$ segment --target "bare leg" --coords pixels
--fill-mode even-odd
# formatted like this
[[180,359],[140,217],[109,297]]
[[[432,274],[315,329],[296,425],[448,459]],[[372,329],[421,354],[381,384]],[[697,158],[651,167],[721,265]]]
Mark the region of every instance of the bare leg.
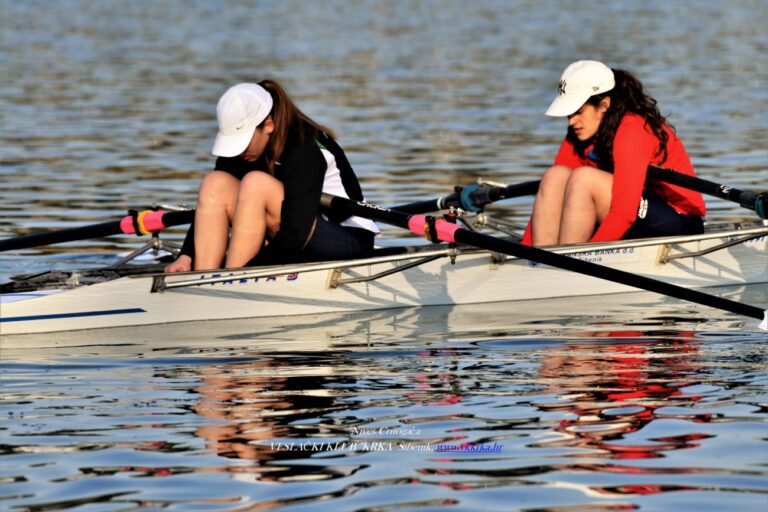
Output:
[[222,171],[213,171],[204,178],[201,183],[195,217],[195,247],[194,270],[220,268],[224,259],[229,236],[229,226],[236,206],[240,181],[232,175]]
[[567,166],[552,166],[544,173],[534,203],[531,224],[532,241],[534,246],[553,245],[558,243],[560,231],[560,226],[566,183],[572,172]]
[[264,243],[267,231],[273,235],[279,230],[282,203],[284,196],[283,183],[265,172],[255,171],[247,174],[242,180],[234,216],[232,220],[232,231],[225,266],[229,268],[237,268],[241,267],[258,254]]
[[560,226],[560,236],[559,243],[563,244],[576,243],[583,243],[590,240],[597,224],[605,218],[610,207],[612,194],[613,174],[590,167],[581,167],[574,170],[567,182]]

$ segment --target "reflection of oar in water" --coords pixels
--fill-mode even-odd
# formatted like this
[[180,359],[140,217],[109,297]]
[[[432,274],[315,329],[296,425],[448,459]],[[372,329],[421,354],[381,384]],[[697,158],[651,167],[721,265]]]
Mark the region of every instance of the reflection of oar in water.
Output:
[[538,248],[527,246],[481,233],[464,229],[451,222],[422,215],[409,215],[401,212],[365,203],[323,194],[320,204],[329,211],[358,216],[408,229],[435,242],[461,243],[487,250],[549,265],[555,267],[692,302],[764,321],[760,327],[768,330],[768,312],[756,307],[667,283],[639,275],[573,258]]
[[[456,207],[473,212],[482,211],[484,206],[496,201],[535,194],[539,189],[540,179],[502,187],[487,187],[475,185],[459,187],[452,193],[434,200],[422,201],[412,203],[392,208],[408,214],[424,213]],[[665,182],[736,203],[754,212],[760,217],[764,219],[768,218],[768,192],[743,191],[729,186],[720,184],[657,166],[649,166],[647,175],[649,179]]]

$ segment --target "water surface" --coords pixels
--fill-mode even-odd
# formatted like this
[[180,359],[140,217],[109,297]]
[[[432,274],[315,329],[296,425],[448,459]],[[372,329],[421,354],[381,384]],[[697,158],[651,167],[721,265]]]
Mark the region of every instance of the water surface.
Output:
[[[640,293],[587,306],[567,302],[427,308],[291,319],[283,332],[263,333],[258,322],[220,322],[221,335],[195,335],[184,330],[134,329],[133,341],[106,348],[115,339],[85,333],[79,347],[6,349],[3,360],[2,496],[9,509],[30,510],[128,510],[139,509],[266,510],[284,506],[286,510],[479,510],[679,510],[706,504],[713,510],[761,510],[767,498],[765,458],[765,342],[749,323],[702,318],[695,309],[659,304],[652,294]],[[767,299],[764,289],[731,292],[736,298]]]
[[[574,512],[588,510],[764,510],[768,507],[765,336],[750,321],[647,294],[568,303],[413,309],[255,323],[234,322],[83,334],[81,339],[50,338],[3,350],[0,413],[0,508],[11,510],[513,510]],[[764,189],[767,182],[768,14],[764,0],[611,2],[588,8],[551,0],[490,1],[314,2],[32,0],[0,3],[0,117],[0,237],[119,219],[129,209],[160,203],[193,205],[198,181],[211,168],[216,99],[232,83],[272,77],[283,81],[304,111],[335,129],[372,202],[391,205],[442,195],[479,177],[512,183],[534,179],[550,164],[564,131],[564,122],[543,117],[563,68],[574,59],[595,58],[637,72],[676,127],[702,177],[744,188]],[[116,237],[0,254],[0,282],[19,272],[109,264],[138,244],[136,237]],[[724,201],[708,199],[710,222],[747,219],[750,213]],[[531,197],[495,206],[495,213],[522,224],[530,213]],[[721,292],[754,304],[768,304],[765,287]],[[397,229],[385,228],[383,237],[401,236]],[[184,230],[172,230],[167,239],[179,240]]]

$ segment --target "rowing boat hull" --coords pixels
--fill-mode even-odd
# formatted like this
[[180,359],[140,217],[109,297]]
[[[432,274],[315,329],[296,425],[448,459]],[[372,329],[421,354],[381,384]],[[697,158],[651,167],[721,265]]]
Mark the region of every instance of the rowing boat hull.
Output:
[[[229,354],[254,351],[293,354],[320,351],[386,350],[393,342],[401,348],[409,344],[420,350],[433,346],[444,347],[444,343],[488,341],[503,346],[547,343],[552,340],[583,338],[629,337],[656,332],[661,336],[687,335],[700,331],[730,331],[748,329],[755,324],[751,319],[737,316],[707,317],[695,308],[681,308],[677,301],[647,291],[617,295],[592,296],[589,300],[558,299],[390,309],[264,318],[194,321],[178,324],[174,323],[7,336],[0,339],[3,361],[45,362],[63,355],[87,358],[107,350],[110,355],[153,358],[168,357],[177,358],[186,355],[220,357],[223,351]],[[768,287],[761,285],[734,285],[706,290],[728,299],[760,304],[768,302]]]
[[[222,276],[209,273],[189,273],[160,276],[130,276],[24,300],[3,303],[0,317],[2,336],[22,334],[209,320],[305,315],[419,306],[472,304],[600,295],[637,291],[630,287],[522,260],[475,250],[461,251],[452,263],[448,248],[434,245],[412,254],[338,263],[310,264],[301,266],[245,269]],[[768,283],[768,226],[759,226],[749,229],[696,236],[619,242],[560,248],[556,252],[689,288],[744,284]],[[665,261],[670,255],[692,255],[750,236],[749,240],[705,254]],[[345,279],[362,279],[402,268],[412,262],[428,257],[421,264],[367,281],[343,283]],[[335,278],[343,280],[336,286],[332,286]]]

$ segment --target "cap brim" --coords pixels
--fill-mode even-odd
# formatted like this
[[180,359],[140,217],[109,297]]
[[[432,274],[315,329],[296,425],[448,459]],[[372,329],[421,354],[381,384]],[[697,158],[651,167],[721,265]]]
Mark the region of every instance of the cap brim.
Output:
[[557,97],[551,104],[545,113],[545,115],[553,117],[567,117],[579,110],[584,103],[588,100],[590,96],[578,95],[568,95],[564,94]]
[[243,153],[247,148],[254,134],[256,128],[254,125],[254,128],[243,133],[232,135],[225,135],[219,132],[216,137],[211,153],[216,156],[227,157],[234,157]]

